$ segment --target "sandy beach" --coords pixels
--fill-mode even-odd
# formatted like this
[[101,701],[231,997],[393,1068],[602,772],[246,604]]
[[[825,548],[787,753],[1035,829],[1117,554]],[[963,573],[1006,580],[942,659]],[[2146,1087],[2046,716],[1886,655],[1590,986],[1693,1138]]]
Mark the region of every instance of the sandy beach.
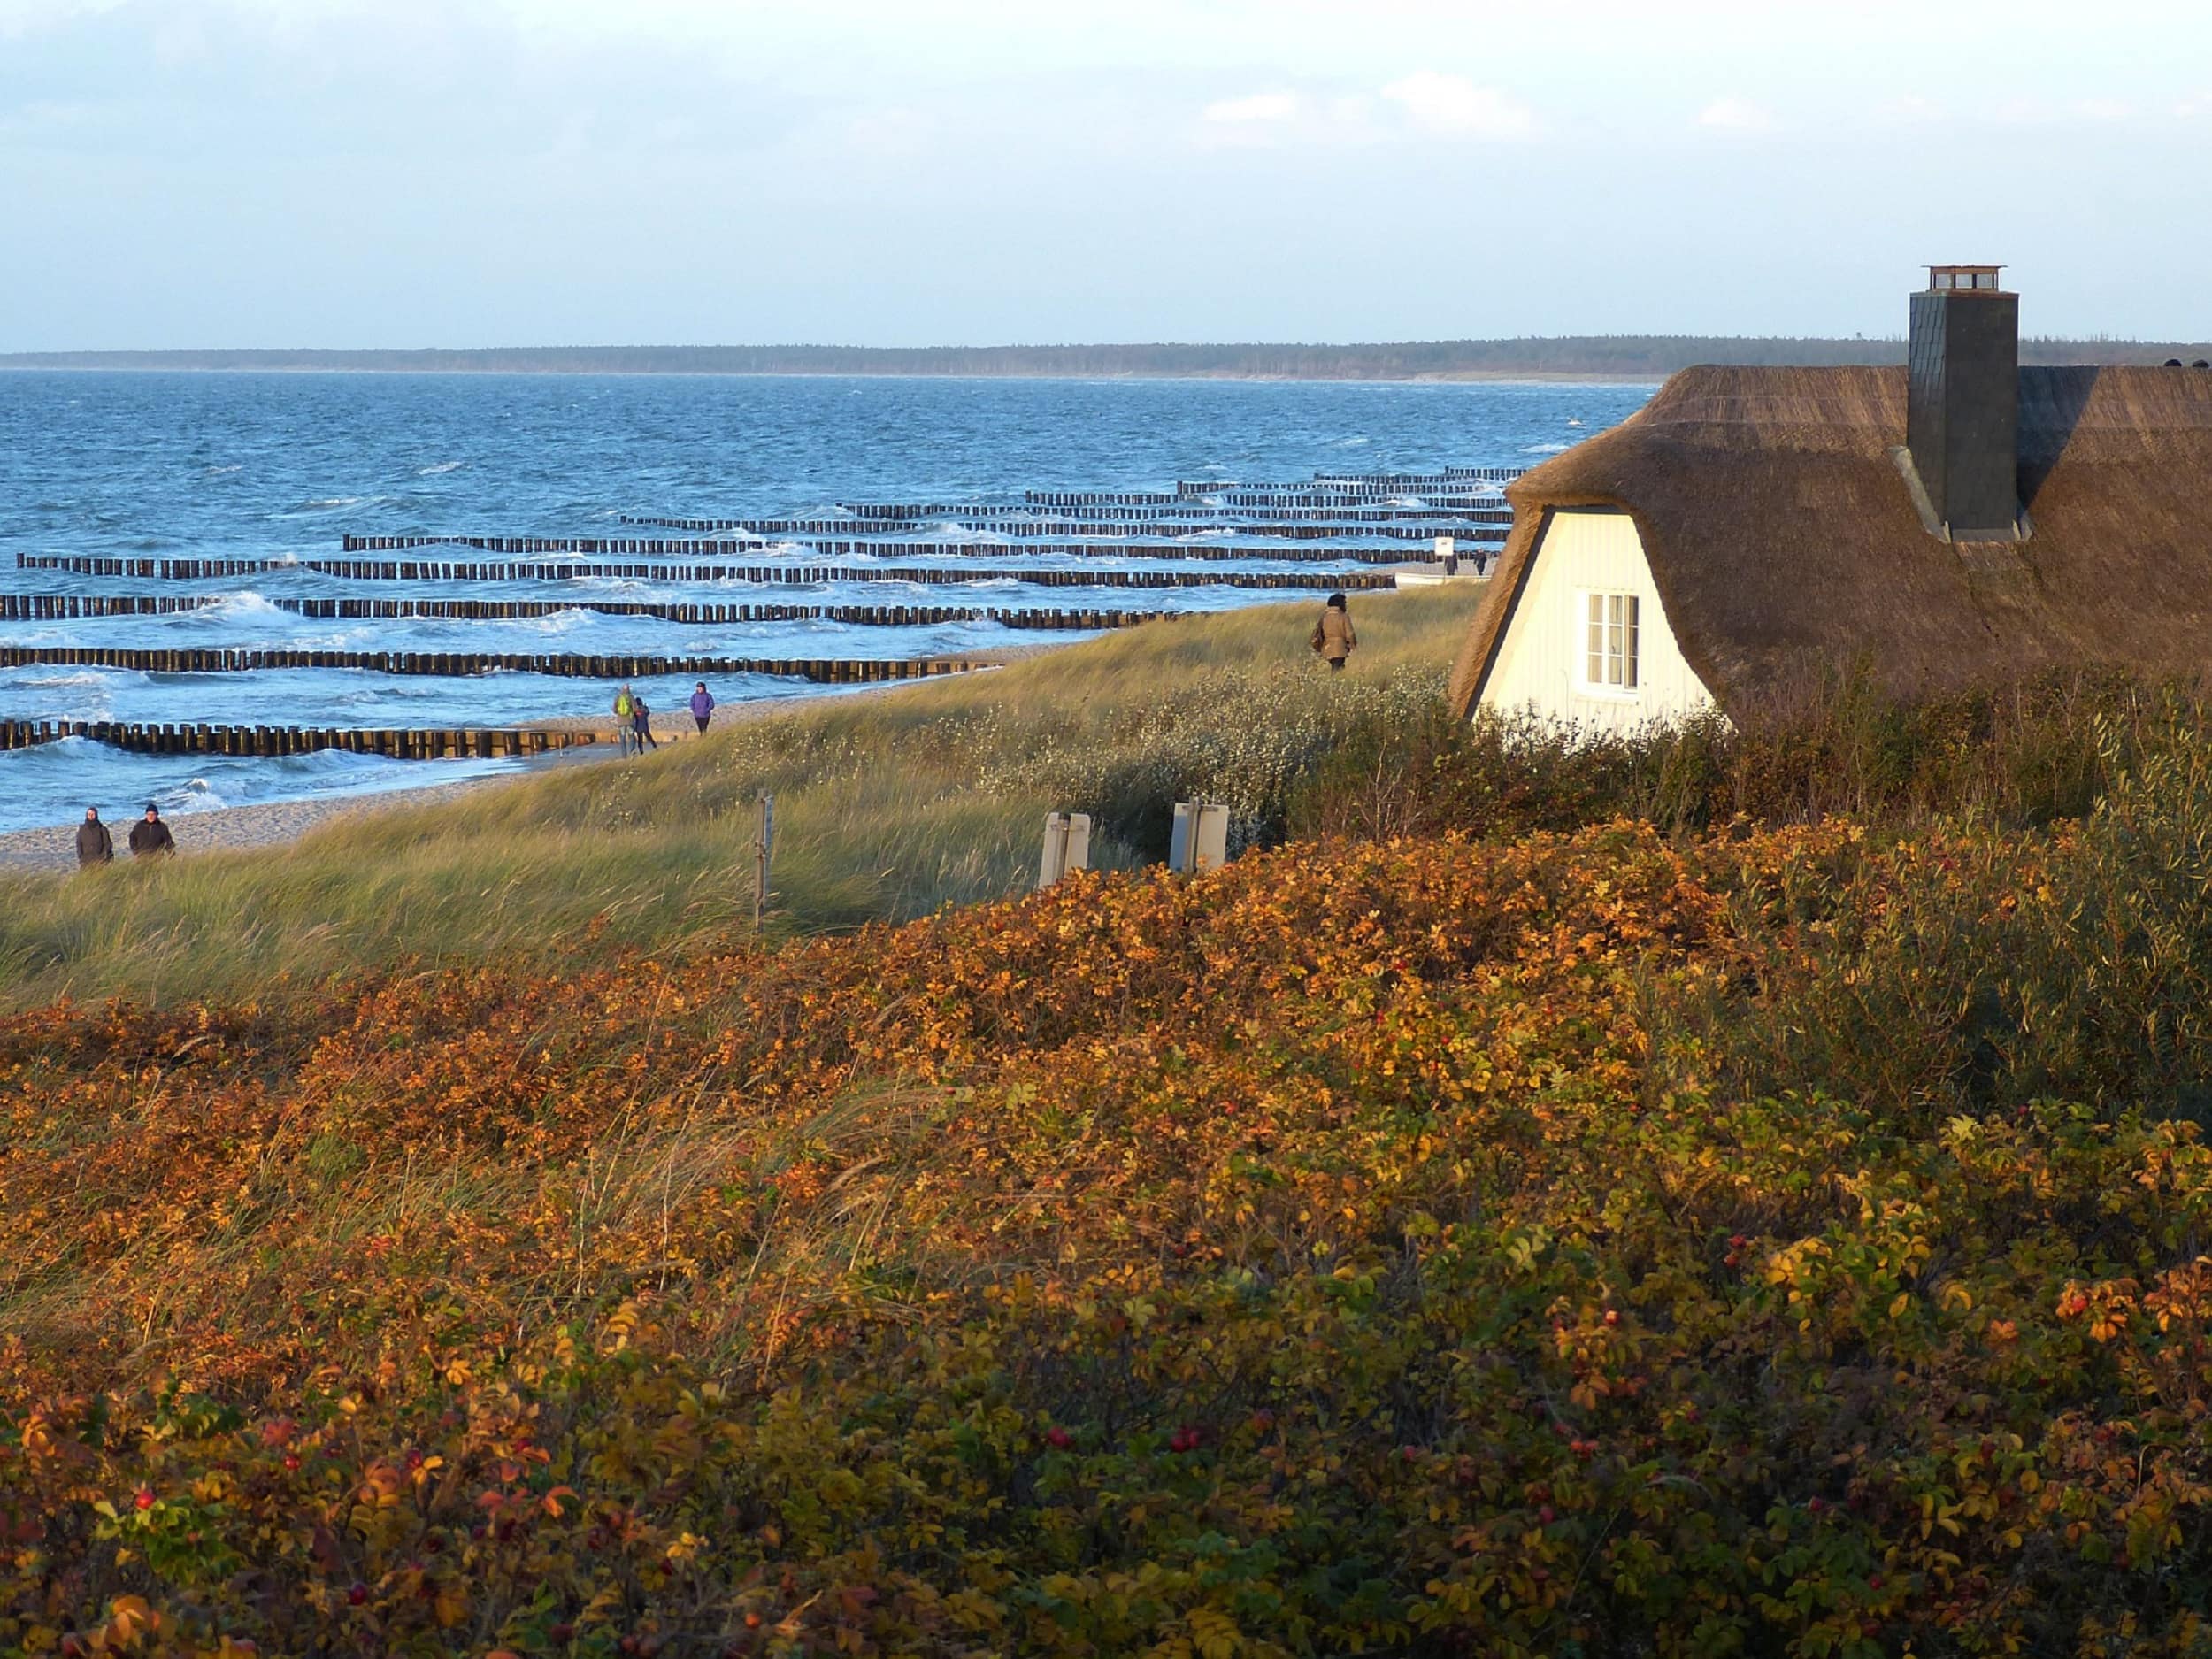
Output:
[[[580,719],[534,723],[541,728],[600,732],[607,741],[587,748],[560,751],[518,772],[392,790],[249,804],[202,812],[165,816],[180,856],[206,852],[242,850],[288,843],[316,826],[342,816],[397,810],[456,798],[475,790],[502,787],[551,766],[618,759],[610,722]],[[0,833],[0,873],[75,868],[73,822]],[[724,726],[817,700],[806,697],[735,705],[717,711],[716,723]],[[671,746],[698,737],[689,714],[653,716],[655,741]],[[124,846],[135,817],[108,819],[119,858],[129,858]],[[440,762],[420,762],[426,777],[434,778]]]

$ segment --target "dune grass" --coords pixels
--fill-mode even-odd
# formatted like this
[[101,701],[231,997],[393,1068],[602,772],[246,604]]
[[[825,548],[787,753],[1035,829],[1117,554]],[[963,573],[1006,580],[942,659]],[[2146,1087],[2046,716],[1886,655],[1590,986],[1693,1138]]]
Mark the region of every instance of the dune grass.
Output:
[[1017,891],[1032,878],[1045,812],[1088,810],[1102,821],[1093,863],[1120,867],[1158,855],[1172,801],[1188,792],[1231,801],[1242,840],[1263,840],[1280,828],[1286,792],[1361,710],[1433,700],[1473,611],[1471,592],[1430,590],[1356,600],[1363,645],[1344,675],[1328,675],[1304,643],[1312,608],[1267,606],[1147,626],[1052,651],[985,673],[879,694],[830,698],[749,720],[636,762],[569,765],[452,801],[340,819],[280,849],[196,856],[156,866],[0,879],[0,1006],[120,995],[157,1002],[205,995],[285,995],[360,969],[519,957],[559,962],[582,949],[634,947],[667,953],[749,926],[758,795],[776,796],[775,930],[831,931]]

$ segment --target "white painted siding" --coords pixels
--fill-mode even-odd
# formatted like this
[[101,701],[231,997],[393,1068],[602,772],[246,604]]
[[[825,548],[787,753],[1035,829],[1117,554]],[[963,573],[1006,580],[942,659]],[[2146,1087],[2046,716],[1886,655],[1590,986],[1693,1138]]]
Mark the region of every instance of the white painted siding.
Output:
[[[1683,657],[1662,604],[1632,518],[1624,512],[1588,509],[1555,509],[1533,553],[1527,580],[1480,698],[1482,706],[1507,711],[1532,708],[1544,717],[1604,729],[1624,729],[1652,720],[1678,718],[1714,707],[1710,693]],[[1632,594],[1640,599],[1639,685],[1632,692],[1594,689],[1584,683],[1586,597],[1591,592]]]

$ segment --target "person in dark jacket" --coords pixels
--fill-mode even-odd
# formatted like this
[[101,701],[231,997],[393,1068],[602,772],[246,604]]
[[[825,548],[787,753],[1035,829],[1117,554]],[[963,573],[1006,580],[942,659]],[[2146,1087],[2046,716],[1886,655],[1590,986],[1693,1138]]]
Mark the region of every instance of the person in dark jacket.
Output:
[[649,744],[657,750],[657,743],[650,730],[650,710],[641,695],[632,692],[632,710],[633,737],[635,754],[641,755]]
[[153,803],[147,803],[142,819],[133,826],[128,841],[129,849],[135,858],[158,855],[174,856],[176,849],[171,833]]
[[77,830],[76,847],[80,867],[87,867],[112,862],[114,855],[112,839],[108,828],[101,820],[96,808],[88,807],[84,821]]
[[715,700],[708,690],[705,682],[700,681],[689,699],[689,707],[696,723],[698,733],[703,735],[708,729],[710,718],[716,704]]

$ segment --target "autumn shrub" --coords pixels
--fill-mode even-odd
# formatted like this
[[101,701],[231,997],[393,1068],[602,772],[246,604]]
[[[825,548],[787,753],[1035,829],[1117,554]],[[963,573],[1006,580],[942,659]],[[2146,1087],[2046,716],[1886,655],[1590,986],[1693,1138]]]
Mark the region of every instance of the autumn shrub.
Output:
[[1309,664],[1278,664],[1263,672],[1226,669],[1195,678],[1174,698],[1147,704],[1119,726],[1046,733],[1031,744],[990,741],[979,783],[993,793],[1041,795],[1091,815],[1096,827],[1147,859],[1164,858],[1176,803],[1201,799],[1229,807],[1231,850],[1279,843],[1289,830],[1294,799],[1316,772],[1331,772],[1375,733],[1400,735],[1447,721],[1440,669],[1402,670],[1386,677],[1321,680]]
[[2023,1109],[2047,1096],[2134,1102],[2162,1116],[2204,1117],[2212,1096],[2212,759],[2185,729],[2122,752],[2142,735],[2108,729],[2093,764],[2110,783],[2096,810],[2045,837],[2021,841],[1939,827],[1892,842],[1861,835],[1776,865],[1772,878],[1736,893],[1734,931],[1744,944],[1734,971],[1759,987],[1754,1002],[1718,991],[1697,1033],[1735,1089],[1755,1094],[1818,1086],[1930,1121],[1952,1112]]
[[2193,687],[2143,686],[2115,674],[2056,673],[2002,688],[1911,699],[1883,691],[1863,666],[1776,687],[1724,719],[1715,713],[1610,731],[1522,712],[1486,711],[1462,722],[1440,701],[1356,710],[1319,763],[1302,771],[1291,787],[1285,820],[1291,834],[1330,837],[1461,832],[1498,837],[1571,829],[1617,818],[1636,818],[1676,835],[1742,818],[1763,825],[1812,824],[1838,814],[1890,828],[1965,817],[2024,827],[2080,817],[2148,754],[2203,745],[2212,719]]
[[2208,774],[2165,754],[2131,768],[2089,819],[2036,831],[1973,820],[1886,836],[1849,821],[1668,836],[1634,822],[1497,842],[1292,843],[1202,879],[1087,874],[1034,897],[785,946],[389,974],[277,1002],[49,1008],[0,1025],[0,1647],[40,1653],[768,1653],[2193,1654],[2211,1582],[2211,1154],[2163,1085],[2193,1064]]

